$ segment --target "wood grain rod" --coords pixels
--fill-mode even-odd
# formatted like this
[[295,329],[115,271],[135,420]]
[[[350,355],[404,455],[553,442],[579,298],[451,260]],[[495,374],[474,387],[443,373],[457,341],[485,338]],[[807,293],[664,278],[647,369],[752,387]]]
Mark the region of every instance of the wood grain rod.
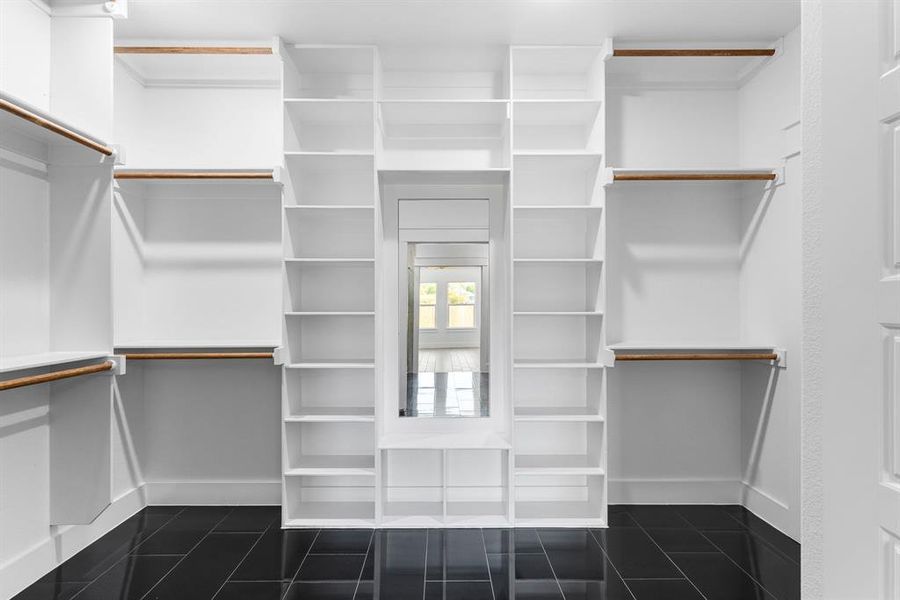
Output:
[[126,171],[115,173],[114,178],[121,180],[273,180],[272,172],[239,171],[229,172],[201,171]]
[[774,181],[777,177],[775,173],[743,173],[735,172],[731,173],[701,172],[682,173],[670,172],[648,172],[644,173],[614,173],[614,181]]
[[0,381],[0,391],[8,390],[17,388],[60,380],[85,375],[107,371],[111,370],[114,366],[113,361],[107,361],[103,363],[81,367],[66,369],[40,375],[28,376],[4,381]]
[[197,359],[212,360],[225,359],[273,359],[273,352],[168,352],[166,353],[125,353],[124,356],[129,360],[186,360]]
[[743,49],[733,48],[711,49],[633,49],[622,48],[614,49],[613,56],[618,57],[767,57],[774,56],[776,50],[772,48],[749,48]]
[[13,103],[0,98],[0,109],[32,123],[47,130],[107,156],[114,154],[112,149],[71,130],[58,123],[51,121]]
[[115,46],[113,51],[117,54],[175,54],[208,55],[212,54],[219,55],[269,55],[274,54],[271,47],[209,46]]
[[775,353],[655,353],[653,354],[616,354],[616,361],[721,361],[744,360],[758,360],[777,361],[779,356]]

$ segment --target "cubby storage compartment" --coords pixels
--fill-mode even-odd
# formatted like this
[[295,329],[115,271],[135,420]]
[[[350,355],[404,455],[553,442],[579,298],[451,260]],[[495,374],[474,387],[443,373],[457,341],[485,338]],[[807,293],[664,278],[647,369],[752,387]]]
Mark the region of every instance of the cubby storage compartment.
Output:
[[516,495],[515,510],[517,525],[522,526],[543,527],[562,526],[580,527],[591,526],[606,526],[606,479],[604,475],[562,475],[544,476],[520,475],[516,478]]
[[532,421],[601,421],[605,419],[606,393],[605,370],[599,369],[516,369],[514,373],[514,417],[517,422]]
[[286,329],[290,364],[305,363],[331,363],[337,365],[344,363],[360,365],[373,365],[375,360],[374,321],[372,315],[317,315],[309,317],[286,317]]
[[371,46],[321,46],[300,44],[283,46],[282,51],[284,62],[284,98],[357,99],[370,99],[374,97],[374,64],[375,49]]
[[446,466],[445,495],[446,499],[445,524],[452,526],[503,526],[509,523],[509,451],[494,449],[446,449],[445,453]]
[[514,323],[514,335],[513,358],[515,365],[520,367],[562,364],[592,366],[600,366],[603,344],[601,334],[603,319],[599,316],[544,315],[539,317],[531,316],[516,316]]
[[371,208],[345,209],[324,208],[285,209],[286,232],[285,242],[287,255],[294,258],[372,258],[374,254],[374,212]]
[[287,98],[284,102],[284,152],[372,152],[374,148],[374,105],[372,101],[295,99]]
[[602,99],[604,92],[603,48],[598,46],[513,46],[511,50],[513,93],[513,99]]
[[286,400],[286,421],[349,421],[374,422],[374,404],[375,392],[374,369],[288,369],[284,376],[284,393]]
[[508,102],[484,100],[480,101],[385,101],[380,103],[381,151],[379,155],[379,170],[479,170],[508,168],[509,134]]
[[445,464],[442,450],[410,449],[381,450],[382,470],[383,515],[382,524],[395,527],[416,527],[441,526],[443,522],[444,508],[444,478]]
[[604,422],[517,422],[516,427],[516,449],[515,466],[517,475],[544,475],[603,474],[605,461],[603,447],[604,437]]
[[287,262],[286,266],[287,272],[286,300],[289,312],[374,312],[374,262]]
[[114,243],[116,346],[140,347],[169,345],[180,346],[276,346],[281,336],[279,323],[281,234],[280,229],[280,187],[270,181],[253,183],[155,180],[118,182],[113,235]]
[[114,74],[115,140],[126,150],[122,157],[128,168],[262,168],[280,164],[281,117],[278,108],[281,102],[279,60],[271,54],[197,54],[171,53],[162,48],[159,53],[117,54]]
[[285,193],[284,198],[285,206],[373,206],[375,194],[375,178],[374,155],[356,154],[289,154],[285,155],[285,167],[283,175]]
[[373,424],[369,423],[289,422],[285,424],[286,441],[285,475],[311,475],[374,476],[375,469]]
[[410,99],[448,100],[466,100],[505,99],[509,97],[508,53],[506,47],[418,47],[401,46],[380,49],[381,84],[380,99],[387,100]]
[[518,100],[514,102],[514,153],[549,152],[598,153],[602,152],[604,140],[602,102],[598,100]]
[[360,528],[373,527],[375,523],[375,502],[376,490],[373,476],[286,476],[284,486],[284,503],[283,512],[286,526],[297,528]]
[[514,208],[514,255],[516,259],[529,258],[550,258],[603,259],[605,241],[600,224],[603,212],[599,210],[584,211],[566,210],[522,210]]
[[593,263],[561,262],[520,262],[515,265],[514,278],[514,313],[542,312],[589,313],[593,314],[603,312],[604,308],[604,294],[602,274],[603,264],[598,262]]
[[514,206],[518,208],[524,206],[537,207],[602,207],[603,177],[601,157],[594,155],[562,154],[548,154],[518,155],[514,157]]

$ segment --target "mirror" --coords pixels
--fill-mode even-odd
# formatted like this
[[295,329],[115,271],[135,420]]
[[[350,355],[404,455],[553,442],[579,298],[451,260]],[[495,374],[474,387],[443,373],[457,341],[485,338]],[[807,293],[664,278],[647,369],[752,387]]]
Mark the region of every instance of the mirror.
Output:
[[400,417],[489,417],[490,304],[489,245],[485,243],[408,243],[406,266],[407,299],[401,313],[401,346],[405,346],[405,385],[401,385]]

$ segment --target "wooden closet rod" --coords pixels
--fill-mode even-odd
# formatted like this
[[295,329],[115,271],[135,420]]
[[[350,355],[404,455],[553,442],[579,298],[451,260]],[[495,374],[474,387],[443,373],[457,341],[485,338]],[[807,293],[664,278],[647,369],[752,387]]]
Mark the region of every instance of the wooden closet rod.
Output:
[[114,174],[115,179],[124,180],[163,180],[167,179],[178,180],[273,180],[272,171],[148,171],[121,171]]
[[113,155],[113,149],[103,145],[80,134],[71,130],[60,124],[38,115],[5,99],[0,99],[0,109],[32,123],[47,130],[107,156]]
[[206,360],[213,359],[273,359],[273,352],[167,352],[165,353],[125,353],[124,356],[129,360],[179,360],[202,359]]
[[273,54],[272,48],[268,47],[206,46],[115,46],[113,51],[117,54],[191,54],[195,55],[202,54],[233,55],[269,55]]
[[634,49],[620,48],[613,51],[613,57],[767,57],[774,56],[776,50],[772,48],[724,49]]
[[774,181],[777,177],[776,173],[716,172],[640,172],[626,173],[614,173],[614,181]]
[[111,370],[114,366],[113,361],[107,361],[103,363],[81,367],[66,369],[40,375],[28,376],[4,381],[0,381],[0,391],[12,389],[49,382]]
[[660,353],[653,354],[616,354],[616,361],[720,361],[743,360],[756,360],[779,361],[778,354],[774,353]]

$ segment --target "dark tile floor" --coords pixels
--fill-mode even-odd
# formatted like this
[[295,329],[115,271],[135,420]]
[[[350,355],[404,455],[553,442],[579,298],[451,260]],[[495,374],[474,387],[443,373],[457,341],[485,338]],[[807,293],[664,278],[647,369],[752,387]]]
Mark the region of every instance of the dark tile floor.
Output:
[[181,600],[312,600],[316,599],[447,600],[649,600],[794,600],[800,597],[799,545],[739,506],[624,506],[610,506],[610,529],[420,530],[280,530],[277,507],[150,507],[135,515],[20,594],[14,600]]

